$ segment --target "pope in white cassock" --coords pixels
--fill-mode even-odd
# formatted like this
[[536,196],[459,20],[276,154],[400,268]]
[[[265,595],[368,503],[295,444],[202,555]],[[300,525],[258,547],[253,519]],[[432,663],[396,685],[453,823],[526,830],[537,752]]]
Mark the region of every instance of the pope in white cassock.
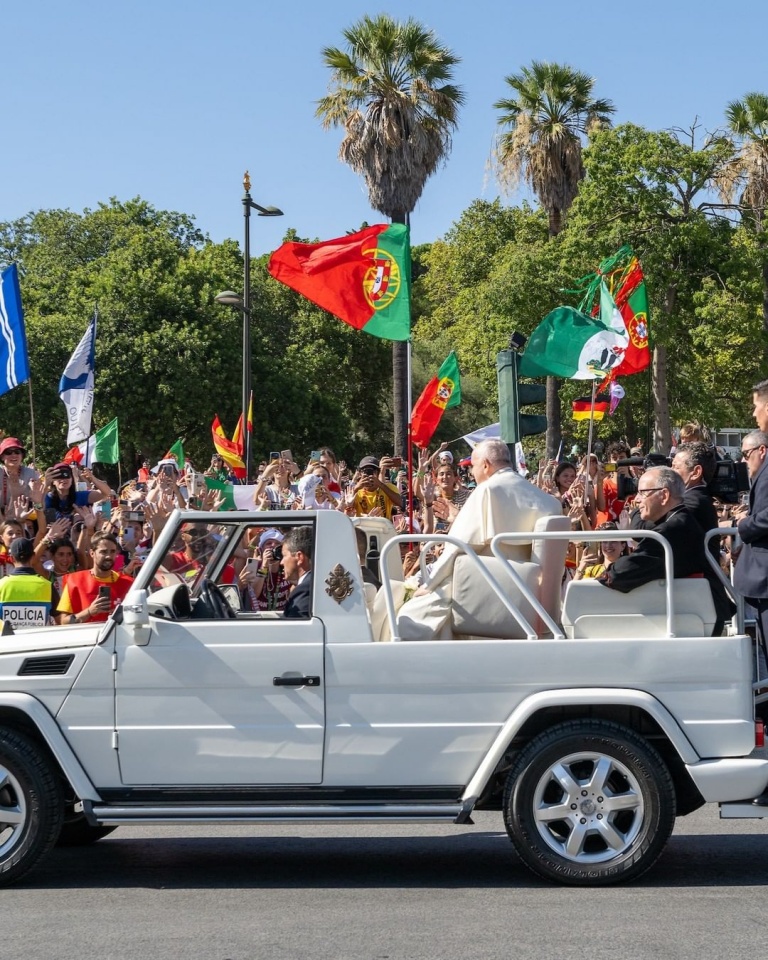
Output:
[[[495,535],[505,532],[533,531],[536,522],[540,517],[562,515],[562,507],[559,501],[520,476],[512,467],[509,449],[503,441],[494,439],[480,442],[472,452],[472,468],[477,485],[450,529],[450,534],[470,545],[478,555],[490,555],[489,545]],[[399,633],[403,640],[451,639],[450,622],[453,566],[460,551],[449,543],[434,568],[428,586],[420,588],[412,598],[403,605],[398,614]],[[522,543],[505,548],[505,553],[511,560],[529,560],[530,549]]]

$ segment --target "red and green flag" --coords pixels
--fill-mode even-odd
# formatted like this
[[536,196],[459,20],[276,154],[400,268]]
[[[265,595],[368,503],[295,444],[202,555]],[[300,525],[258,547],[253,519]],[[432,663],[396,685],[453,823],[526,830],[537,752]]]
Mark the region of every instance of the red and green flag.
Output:
[[183,442],[181,438],[179,438],[166,453],[164,459],[175,459],[179,470],[184,471],[185,457],[183,447]]
[[314,244],[287,242],[271,254],[268,266],[271,275],[354,328],[381,338],[402,341],[410,338],[410,252],[408,227],[401,224],[379,224],[350,235]]
[[416,402],[411,415],[411,440],[417,447],[426,448],[431,440],[445,410],[460,404],[461,396],[460,373],[456,353],[452,351],[441,366],[436,376],[431,379]]
[[623,246],[617,253],[601,262],[596,273],[588,275],[579,281],[579,288],[585,290],[580,309],[595,316],[601,313],[600,294],[606,286],[623,320],[628,334],[628,341],[620,364],[611,370],[611,378],[639,373],[650,365],[649,328],[650,313],[646,285],[641,263],[628,246]]

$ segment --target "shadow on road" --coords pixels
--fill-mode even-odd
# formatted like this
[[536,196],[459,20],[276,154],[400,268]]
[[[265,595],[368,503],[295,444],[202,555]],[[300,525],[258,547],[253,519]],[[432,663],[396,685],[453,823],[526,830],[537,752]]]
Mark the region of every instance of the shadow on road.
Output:
[[[190,889],[243,888],[331,889],[360,888],[526,888],[551,886],[533,876],[519,860],[504,833],[481,832],[431,837],[259,837],[166,837],[147,839],[123,830],[91,847],[57,850],[19,885],[29,889],[150,888]],[[768,835],[732,834],[673,836],[657,866],[633,885],[650,888],[765,885],[768,881]]]

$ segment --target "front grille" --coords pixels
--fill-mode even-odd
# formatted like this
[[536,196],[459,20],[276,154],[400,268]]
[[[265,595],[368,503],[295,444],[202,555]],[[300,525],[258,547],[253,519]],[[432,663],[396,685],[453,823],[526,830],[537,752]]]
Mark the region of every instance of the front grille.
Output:
[[26,658],[17,672],[19,676],[63,675],[67,673],[74,659],[74,654],[63,655],[43,656]]

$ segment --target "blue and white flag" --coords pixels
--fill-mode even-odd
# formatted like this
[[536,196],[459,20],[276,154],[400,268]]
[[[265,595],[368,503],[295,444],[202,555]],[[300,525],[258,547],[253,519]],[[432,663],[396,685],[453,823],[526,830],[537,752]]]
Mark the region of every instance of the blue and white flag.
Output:
[[67,409],[68,427],[67,444],[73,444],[88,438],[91,431],[94,391],[95,365],[95,346],[97,313],[95,313],[83,337],[70,358],[62,376],[59,387],[59,394]]
[[5,394],[13,388],[29,379],[30,375],[26,337],[17,268],[14,264],[2,271],[0,286],[0,395]]

